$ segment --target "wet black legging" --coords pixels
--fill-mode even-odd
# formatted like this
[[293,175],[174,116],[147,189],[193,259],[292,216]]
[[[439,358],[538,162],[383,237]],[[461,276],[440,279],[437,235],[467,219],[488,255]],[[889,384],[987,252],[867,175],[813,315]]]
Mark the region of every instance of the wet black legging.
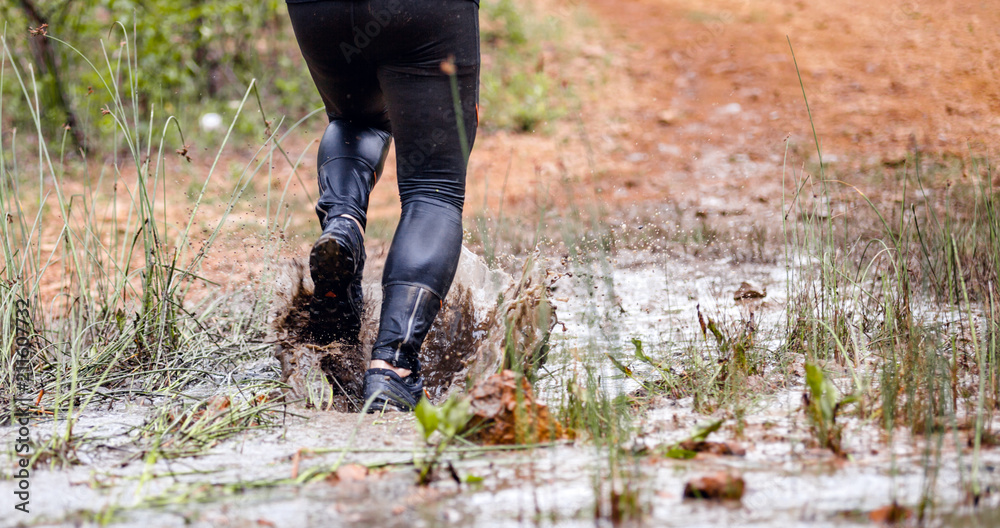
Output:
[[[467,157],[476,136],[479,71],[478,3],[467,0],[348,0],[304,1],[288,0],[288,10],[298,43],[323,100],[331,123],[320,146],[320,202],[317,208],[321,220],[345,214],[358,218],[365,226],[368,194],[381,168],[390,136],[396,140],[397,176],[402,208],[400,222],[391,245],[383,277],[384,302],[382,323],[372,358],[386,360],[398,367],[419,370],[416,354],[427,330],[419,328],[423,319],[433,319],[437,311],[416,313],[423,294],[412,295],[389,289],[395,285],[414,285],[437,297],[433,304],[438,306],[450,288],[460,254]],[[409,312],[390,309],[393,302],[410,305]],[[339,174],[336,178],[324,178],[324,167]],[[460,107],[461,119],[457,117],[456,106]]]

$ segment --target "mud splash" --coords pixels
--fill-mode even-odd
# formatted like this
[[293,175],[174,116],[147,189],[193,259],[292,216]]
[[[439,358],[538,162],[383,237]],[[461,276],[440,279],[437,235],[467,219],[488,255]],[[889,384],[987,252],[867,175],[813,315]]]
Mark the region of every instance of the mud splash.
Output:
[[[426,339],[420,356],[426,391],[433,402],[440,402],[455,390],[464,391],[480,378],[516,364],[531,372],[544,361],[548,348],[548,338],[557,321],[555,310],[549,302],[548,295],[556,275],[548,271],[543,261],[533,257],[526,260],[516,280],[503,271],[489,268],[484,260],[463,247],[453,285]],[[274,354],[281,364],[282,381],[288,384],[286,395],[319,407],[348,412],[360,410],[363,375],[376,337],[382,292],[380,282],[388,246],[382,245],[371,250],[363,280],[365,306],[361,333],[358,346],[316,342],[309,331],[309,304],[313,289],[307,263],[302,259],[290,260],[279,277],[269,325],[272,340],[276,345]]]

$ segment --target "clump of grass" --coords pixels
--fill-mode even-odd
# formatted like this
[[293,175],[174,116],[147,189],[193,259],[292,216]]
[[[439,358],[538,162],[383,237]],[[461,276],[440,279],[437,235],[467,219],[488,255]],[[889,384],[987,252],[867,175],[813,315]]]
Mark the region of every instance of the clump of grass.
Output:
[[203,401],[177,402],[163,405],[138,431],[139,440],[148,443],[147,460],[176,458],[201,454],[223,440],[252,429],[271,427],[279,413],[278,409],[283,406],[283,402],[270,402],[267,395],[261,394],[249,399],[235,399],[228,396],[217,396]]
[[[805,408],[819,442],[839,452],[842,430],[835,420],[843,402],[857,400],[854,412],[863,419],[881,421],[890,439],[896,426],[907,425],[915,432],[927,436],[925,466],[928,484],[934,480],[945,434],[957,435],[962,422],[972,423],[973,445],[979,447],[986,423],[998,403],[996,389],[996,320],[998,231],[996,207],[1000,201],[990,167],[974,156],[958,164],[963,178],[956,178],[947,163],[930,172],[918,151],[896,173],[897,188],[842,181],[828,176],[821,161],[813,174],[793,172],[788,190],[789,204],[783,201],[786,257],[792,263],[788,290],[799,293],[789,302],[787,352],[801,356],[806,366],[809,401]],[[959,470],[963,483],[974,497],[981,493],[977,447],[973,448],[972,474]],[[919,515],[923,520],[926,507],[933,504],[932,484],[926,485]],[[833,381],[850,383],[847,399],[839,399]],[[821,148],[814,128],[815,148]]]
[[82,439],[77,435],[71,434],[67,435],[51,435],[46,442],[35,445],[31,450],[33,454],[29,462],[32,467],[47,466],[51,468],[63,468],[81,463],[78,453],[78,447]]
[[[938,166],[939,173],[927,174],[916,153],[908,166],[900,168],[896,199],[887,195],[885,184],[881,193],[866,191],[864,181],[852,186],[829,178],[823,191],[820,182],[806,184],[799,180],[792,187],[810,187],[785,211],[798,212],[799,222],[785,225],[789,257],[798,261],[788,289],[799,292],[790,302],[786,351],[799,356],[806,366],[808,403],[803,407],[817,442],[843,455],[842,434],[848,434],[835,419],[844,412],[838,395],[821,405],[833,382],[846,386],[847,401],[857,403],[846,410],[862,419],[881,423],[889,439],[900,425],[928,438],[925,466],[928,482],[933,482],[945,437],[955,435],[968,424],[973,445],[982,438],[998,401],[996,389],[996,283],[988,263],[994,258],[996,221],[992,214],[998,195],[988,190],[986,176],[959,184],[949,182],[947,165]],[[965,203],[928,199],[932,181],[935,188],[970,195]],[[960,472],[972,496],[980,492],[979,463],[974,460],[972,473]],[[830,205],[855,201],[862,207],[851,212],[850,222]],[[934,503],[931,484],[926,485],[920,508],[921,518]],[[816,199],[801,199],[803,194],[816,195]],[[979,165],[972,159],[967,167]]]
[[[266,356],[271,349],[263,340],[269,292],[235,291],[197,298],[190,294],[198,288],[218,286],[201,276],[201,267],[228,218],[255,175],[282,153],[277,134],[273,131],[230,189],[224,203],[225,211],[200,233],[198,212],[214,186],[213,178],[228,140],[226,135],[184,221],[170,221],[170,169],[184,160],[188,149],[181,126],[172,116],[139,115],[143,93],[134,36],[119,24],[113,29],[122,41],[95,60],[54,36],[47,37],[56,45],[64,46],[101,81],[94,94],[108,101],[102,113],[110,143],[116,144],[102,165],[81,152],[78,161],[67,155],[65,138],[47,138],[41,122],[45,109],[40,106],[34,73],[17,68],[7,36],[2,37],[0,85],[14,83],[34,125],[33,136],[23,139],[11,130],[0,143],[0,214],[8,220],[0,223],[0,244],[3,250],[1,279],[4,297],[28,300],[37,350],[32,359],[32,390],[40,393],[30,412],[52,416],[64,432],[58,434],[68,446],[72,441],[75,415],[95,401],[115,401],[124,397],[174,394],[205,381],[223,382],[240,362]],[[269,198],[267,226],[277,226],[283,197]],[[229,128],[231,133],[257,86],[251,81]],[[6,375],[0,382],[3,393],[21,394]],[[0,122],[4,122],[3,107],[0,103]],[[89,172],[98,165],[99,175]]]
[[[483,47],[481,103],[485,127],[495,129],[509,129],[521,132],[531,132],[566,113],[565,88],[558,86],[558,80],[546,71],[541,49],[542,43],[550,41],[556,21],[552,20],[538,21],[526,15],[527,10],[513,0],[482,0],[483,25],[481,35]],[[530,63],[533,67],[525,68]]]
[[609,456],[608,480],[603,490],[606,500],[601,500],[600,495],[596,502],[595,513],[595,519],[599,520],[604,519],[610,520],[615,526],[624,523],[641,523],[642,519],[650,510],[651,506],[646,495],[641,471],[642,457],[627,455],[617,451]]
[[748,380],[752,377],[767,378],[768,361],[773,359],[758,342],[758,330],[751,311],[749,316],[736,322],[725,324],[703,315],[699,306],[698,319],[701,326],[703,342],[665,343],[657,352],[647,351],[639,338],[631,338],[637,366],[608,354],[608,358],[616,369],[639,384],[641,388],[631,394],[632,401],[638,404],[650,401],[659,395],[673,399],[692,398],[693,410],[710,415],[721,408],[736,414],[742,414],[744,405],[754,395],[746,390]]
[[[929,204],[923,214],[951,216],[951,221],[939,223],[963,230],[963,237],[978,239],[977,249],[958,259],[954,233],[936,230],[934,223],[907,205],[905,179],[900,209],[887,214],[873,200],[863,195],[859,198],[869,209],[870,220],[866,228],[865,212],[855,212],[855,219],[834,232],[827,224],[827,212],[816,209],[801,215],[805,220],[787,234],[794,258],[812,258],[821,265],[811,268],[803,262],[792,290],[800,292],[790,305],[787,349],[804,354],[808,360],[836,364],[846,371],[856,391],[873,399],[873,381],[881,395],[883,417],[892,417],[887,423],[926,424],[927,407],[938,423],[952,413],[964,393],[962,378],[967,368],[978,369],[976,348],[983,351],[984,367],[989,371],[989,339],[971,339],[971,333],[980,326],[988,333],[997,326],[990,312],[990,290],[995,288],[990,277],[976,279],[960,271],[977,259],[989,258],[990,217],[955,219],[959,209],[947,204],[936,213]],[[950,321],[942,320],[930,306],[938,302],[941,310],[954,312]],[[992,206],[981,194],[979,210],[988,212]],[[847,200],[844,196],[830,192],[827,201]],[[862,401],[862,408],[874,413],[873,401]],[[949,405],[939,405],[941,391],[948,395]],[[868,365],[878,364],[878,381]],[[847,192],[858,193],[857,187],[847,187]],[[972,229],[982,230],[975,238]]]

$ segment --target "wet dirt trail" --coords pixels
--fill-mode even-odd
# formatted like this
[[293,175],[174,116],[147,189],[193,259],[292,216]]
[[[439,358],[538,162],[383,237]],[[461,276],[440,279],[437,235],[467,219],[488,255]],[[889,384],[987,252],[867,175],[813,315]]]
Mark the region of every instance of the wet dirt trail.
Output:
[[[470,163],[469,215],[504,204],[510,216],[566,206],[565,190],[572,185],[581,204],[599,204],[624,215],[637,208],[676,209],[745,225],[776,219],[786,144],[800,165],[811,159],[812,133],[786,37],[792,40],[827,161],[848,166],[897,164],[914,148],[942,155],[963,155],[969,147],[993,149],[1000,145],[1000,11],[985,2],[826,2],[726,0],[586,0],[598,39],[580,43],[554,67],[582,68],[570,77],[584,79],[602,64],[601,80],[581,90],[581,111],[545,134],[490,133],[480,137]],[[941,504],[965,513],[960,485],[971,460],[947,438],[939,477],[928,484],[922,463],[924,443],[902,434],[886,444],[877,424],[848,420],[850,461],[815,446],[803,421],[801,383],[778,387],[754,377],[746,389],[762,395],[751,403],[741,429],[727,423],[711,439],[744,444],[743,456],[698,455],[691,461],[644,454],[633,467],[610,469],[608,455],[584,440],[524,451],[477,452],[474,447],[448,458],[451,471],[426,487],[414,486],[413,464],[428,454],[411,415],[366,416],[289,406],[272,425],[212,444],[205,454],[171,460],[145,459],[138,436],[157,403],[140,397],[84,413],[77,423],[82,464],[36,472],[38,525],[87,524],[107,513],[113,524],[127,526],[612,526],[610,503],[624,481],[643,508],[641,526],[849,526],[870,524],[870,513],[894,500],[913,506],[930,486]],[[553,335],[547,368],[557,377],[575,368],[579,353],[632,355],[632,338],[654,351],[700,346],[698,312],[734,326],[748,319],[773,323],[766,349],[777,349],[788,293],[786,268],[770,256],[747,266],[729,258],[620,251],[603,264],[551,266],[563,273],[551,295],[562,323]],[[663,398],[637,418],[636,439],[624,448],[646,454],[684,439],[705,418],[687,398]],[[742,503],[726,505],[683,500],[685,481],[717,471],[742,474],[747,486]],[[247,243],[235,240],[231,257],[208,262],[208,276],[246,274]],[[373,219],[399,214],[391,169],[372,198]],[[615,395],[634,392],[636,384],[604,363],[600,381]],[[742,280],[751,280],[769,291],[763,302],[739,303],[732,296]],[[268,356],[235,371],[278,379],[281,368]],[[539,392],[554,409],[565,395],[564,387],[539,383]],[[1000,454],[992,449],[980,461],[995,483]],[[292,254],[305,255],[312,238],[301,233],[290,245]],[[542,1],[547,12],[564,15],[576,2]],[[344,465],[350,469],[306,482],[310,471]],[[12,480],[0,480],[0,493],[10,495]],[[801,364],[787,366],[801,379]],[[5,446],[14,432],[0,431]],[[507,171],[510,185],[499,188]]]
[[792,42],[825,160],[845,167],[900,164],[913,149],[939,156],[993,152],[1000,144],[1000,90],[994,81],[1000,71],[1000,11],[988,2],[961,0],[941,2],[869,2],[861,0],[826,2],[727,0],[590,0],[586,3],[609,29],[607,54],[614,55],[618,97],[607,100],[608,120],[617,117],[627,144],[613,156],[624,162],[622,180],[635,182],[632,198],[666,198],[683,203],[698,203],[697,195],[714,194],[723,200],[747,204],[772,201],[780,192],[780,173],[788,138],[794,165],[816,157],[812,131],[787,38]]

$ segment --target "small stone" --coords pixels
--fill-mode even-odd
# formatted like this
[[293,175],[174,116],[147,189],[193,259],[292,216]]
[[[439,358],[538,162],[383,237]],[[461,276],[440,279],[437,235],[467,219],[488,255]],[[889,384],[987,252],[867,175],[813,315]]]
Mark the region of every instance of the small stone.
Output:
[[766,288],[761,288],[744,281],[734,294],[734,300],[737,301],[751,299],[760,299],[766,297]]
[[338,468],[334,475],[337,482],[348,482],[364,480],[368,473],[368,468],[358,464],[347,464]]
[[659,122],[665,125],[672,125],[676,123],[680,118],[681,114],[678,110],[672,108],[663,111],[659,113],[657,117]]
[[741,500],[745,490],[745,483],[741,476],[733,476],[724,472],[714,473],[688,482],[685,486],[683,495],[685,498],[715,500]]
[[736,115],[742,112],[742,106],[738,103],[730,103],[720,108],[717,112],[723,115]]
[[699,453],[705,453],[722,456],[746,456],[746,449],[736,443],[724,442],[702,441],[698,442],[692,441],[684,441],[678,446],[682,449]]
[[674,156],[678,156],[682,155],[682,150],[679,146],[671,144],[658,143],[657,149],[660,153],[667,154]]

